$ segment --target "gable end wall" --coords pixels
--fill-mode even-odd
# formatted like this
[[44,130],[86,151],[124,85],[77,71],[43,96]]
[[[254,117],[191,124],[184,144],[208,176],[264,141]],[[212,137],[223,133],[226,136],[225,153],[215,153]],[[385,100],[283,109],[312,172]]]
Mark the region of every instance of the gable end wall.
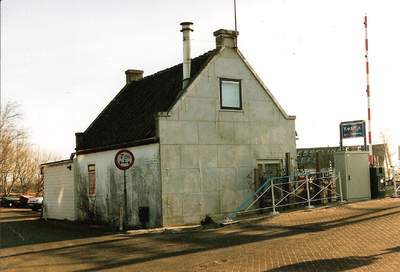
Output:
[[[159,117],[160,152],[161,164],[162,194],[163,226],[171,226],[197,224],[209,213],[214,220],[221,220],[232,213],[253,193],[247,181],[247,175],[255,168],[257,159],[276,159],[283,160],[286,152],[290,152],[292,157],[296,157],[295,134],[295,122],[293,118],[288,118],[267,92],[236,51],[231,48],[225,48],[220,55],[213,59],[195,82],[195,86],[190,86],[189,92],[170,117]],[[229,78],[242,80],[243,110],[237,111],[220,109],[220,101],[219,78]]]

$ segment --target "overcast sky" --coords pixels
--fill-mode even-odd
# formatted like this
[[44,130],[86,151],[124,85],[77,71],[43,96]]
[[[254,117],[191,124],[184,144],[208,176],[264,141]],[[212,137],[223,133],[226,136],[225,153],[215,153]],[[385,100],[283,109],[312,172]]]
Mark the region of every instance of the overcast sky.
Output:
[[[213,32],[221,28],[235,30],[233,0],[142,0],[2,0],[1,5],[1,78],[2,106],[8,101],[19,101],[24,118],[23,125],[29,128],[32,141],[47,151],[59,153],[64,158],[68,158],[75,148],[75,133],[84,131],[125,84],[125,70],[130,69],[144,70],[144,76],[149,75],[182,62],[182,36],[180,23],[186,21],[193,22],[192,45],[192,58],[215,48]],[[296,116],[296,129],[299,137],[297,147],[322,147],[339,145],[339,124],[346,121],[367,120],[367,111],[364,15],[368,16],[369,54],[372,122],[372,141],[380,144],[379,133],[386,129],[391,136],[394,148],[400,144],[399,104],[400,99],[398,78],[400,74],[400,26],[399,22],[400,0],[237,0],[238,47],[248,61],[287,113]],[[362,139],[357,139],[357,143],[362,144]]]

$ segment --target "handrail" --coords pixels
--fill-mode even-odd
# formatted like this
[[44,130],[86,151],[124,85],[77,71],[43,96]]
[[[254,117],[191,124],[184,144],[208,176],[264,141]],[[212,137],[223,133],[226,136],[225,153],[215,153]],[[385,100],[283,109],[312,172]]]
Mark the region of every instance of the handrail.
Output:
[[339,172],[341,170],[339,169],[337,170],[333,170],[317,172],[309,173],[304,173],[296,175],[287,176],[275,177],[270,178],[245,201],[234,213],[229,216],[226,220],[231,220],[233,217],[234,216],[258,193],[272,180],[278,179],[282,179],[298,177],[302,177],[306,176],[308,181],[308,176],[313,175],[315,175],[327,173]]

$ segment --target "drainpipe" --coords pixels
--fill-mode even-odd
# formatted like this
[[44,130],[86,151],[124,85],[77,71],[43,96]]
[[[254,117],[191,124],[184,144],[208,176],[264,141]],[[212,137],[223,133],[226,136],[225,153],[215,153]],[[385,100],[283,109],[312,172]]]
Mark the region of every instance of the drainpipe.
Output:
[[184,22],[180,24],[182,28],[181,32],[183,33],[183,83],[182,88],[186,88],[185,87],[188,83],[190,79],[191,61],[191,50],[190,31],[194,31],[189,27],[194,24],[190,22]]

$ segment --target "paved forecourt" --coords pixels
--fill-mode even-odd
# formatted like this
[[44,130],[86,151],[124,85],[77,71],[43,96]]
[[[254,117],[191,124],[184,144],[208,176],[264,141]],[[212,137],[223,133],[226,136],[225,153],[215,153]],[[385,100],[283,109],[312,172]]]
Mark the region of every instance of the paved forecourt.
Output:
[[[351,202],[341,205],[321,207],[311,210],[305,210],[283,213],[277,216],[249,221],[246,228],[241,224],[241,229],[246,229],[247,236],[258,235],[260,240],[254,242],[253,246],[242,247],[240,254],[235,259],[217,260],[204,265],[202,271],[400,271],[400,199],[390,198],[385,199]],[[219,230],[223,232],[230,230],[228,228]]]

